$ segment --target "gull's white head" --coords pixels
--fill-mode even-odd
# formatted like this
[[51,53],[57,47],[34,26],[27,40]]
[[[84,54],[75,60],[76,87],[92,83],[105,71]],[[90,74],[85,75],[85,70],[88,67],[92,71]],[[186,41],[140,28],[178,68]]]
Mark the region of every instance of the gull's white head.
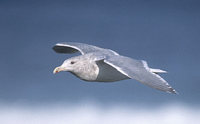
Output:
[[73,70],[77,68],[78,57],[77,59],[77,57],[75,57],[65,60],[61,66],[55,68],[53,72],[55,74],[61,71],[68,71],[73,72]]
[[62,65],[60,66],[55,68],[53,72],[54,74],[59,72],[62,71],[66,71],[70,72],[81,79],[91,81],[97,80],[96,79],[98,75],[98,71],[99,71],[98,67],[95,62],[90,60],[86,57],[81,55],[82,56],[78,56],[70,58],[64,61]]

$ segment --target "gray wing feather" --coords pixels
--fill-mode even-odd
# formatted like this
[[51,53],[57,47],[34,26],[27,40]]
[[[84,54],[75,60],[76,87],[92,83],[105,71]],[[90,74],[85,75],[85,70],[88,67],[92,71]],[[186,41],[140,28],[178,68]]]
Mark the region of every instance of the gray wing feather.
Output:
[[127,76],[130,78],[134,79],[144,84],[156,89],[163,91],[172,93],[176,93],[176,91],[162,78],[158,75],[154,73],[153,73],[148,69],[150,69],[145,61],[135,60],[128,57],[120,56],[110,56],[110,57],[105,59],[104,62],[112,66],[118,70],[118,71]]
[[105,53],[107,52],[108,54],[108,52],[113,54],[118,55],[116,52],[109,49],[106,49],[98,47],[91,45],[81,43],[69,42],[64,42],[62,43],[57,43],[53,48],[53,50],[57,52],[58,53],[72,53],[79,52],[83,55],[88,53],[95,52],[103,51]]

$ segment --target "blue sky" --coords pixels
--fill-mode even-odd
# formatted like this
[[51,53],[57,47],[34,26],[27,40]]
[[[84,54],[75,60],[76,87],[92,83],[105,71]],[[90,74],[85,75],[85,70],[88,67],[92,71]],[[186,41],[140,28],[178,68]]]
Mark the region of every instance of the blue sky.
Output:
[[[5,1],[1,0],[0,3],[0,51],[1,59],[0,63],[1,67],[0,76],[0,103],[11,105],[17,103],[24,103],[33,105],[38,104],[55,104],[60,103],[73,104],[85,101],[94,101],[99,104],[104,105],[120,104],[152,106],[162,105],[168,103],[177,103],[186,104],[190,106],[194,105],[199,107],[200,99],[200,77],[199,79],[200,47],[200,30],[199,1],[195,0],[172,0],[162,1],[158,0],[148,1],[142,0],[138,1],[128,0],[123,1],[117,0],[100,1],[96,0],[78,1],[69,0],[65,1]],[[167,80],[179,93],[179,95],[170,94],[158,91],[145,86],[134,80],[127,80],[114,83],[97,83],[86,82],[78,79],[70,73],[64,72],[54,75],[52,73],[54,68],[59,65],[66,59],[79,54],[69,55],[57,54],[52,49],[53,45],[59,42],[64,42],[66,41],[79,42],[96,45],[97,46],[112,49],[123,55],[138,59],[142,59],[147,61],[150,67],[164,69],[169,73],[160,75]]]

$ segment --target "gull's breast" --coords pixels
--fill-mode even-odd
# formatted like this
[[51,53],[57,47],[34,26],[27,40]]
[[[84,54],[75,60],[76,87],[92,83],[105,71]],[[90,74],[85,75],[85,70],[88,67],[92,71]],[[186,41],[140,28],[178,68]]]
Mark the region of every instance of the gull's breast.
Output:
[[80,63],[78,68],[74,69],[71,73],[78,77],[79,78],[86,81],[92,81],[90,82],[96,81],[99,71],[99,69],[96,63],[94,62],[86,61],[82,61],[84,62]]

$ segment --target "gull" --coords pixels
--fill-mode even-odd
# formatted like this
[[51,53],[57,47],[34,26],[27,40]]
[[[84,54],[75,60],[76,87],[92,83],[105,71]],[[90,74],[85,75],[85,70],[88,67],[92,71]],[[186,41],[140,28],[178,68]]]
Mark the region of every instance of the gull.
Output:
[[149,67],[146,61],[133,59],[125,56],[120,55],[116,52],[112,50],[108,49],[102,48],[95,46],[82,43],[72,42],[65,42],[61,43],[57,43],[53,48],[54,52],[68,54],[79,52],[82,54],[65,60],[61,66],[55,68],[53,72],[54,74],[59,72],[62,71],[67,71],[72,73],[72,74],[85,81],[96,82],[113,82],[128,79],[134,79],[141,83],[153,88],[170,93],[174,93],[175,94],[177,93],[163,78],[158,75],[160,73],[167,73],[166,71],[159,69],[154,69]]

